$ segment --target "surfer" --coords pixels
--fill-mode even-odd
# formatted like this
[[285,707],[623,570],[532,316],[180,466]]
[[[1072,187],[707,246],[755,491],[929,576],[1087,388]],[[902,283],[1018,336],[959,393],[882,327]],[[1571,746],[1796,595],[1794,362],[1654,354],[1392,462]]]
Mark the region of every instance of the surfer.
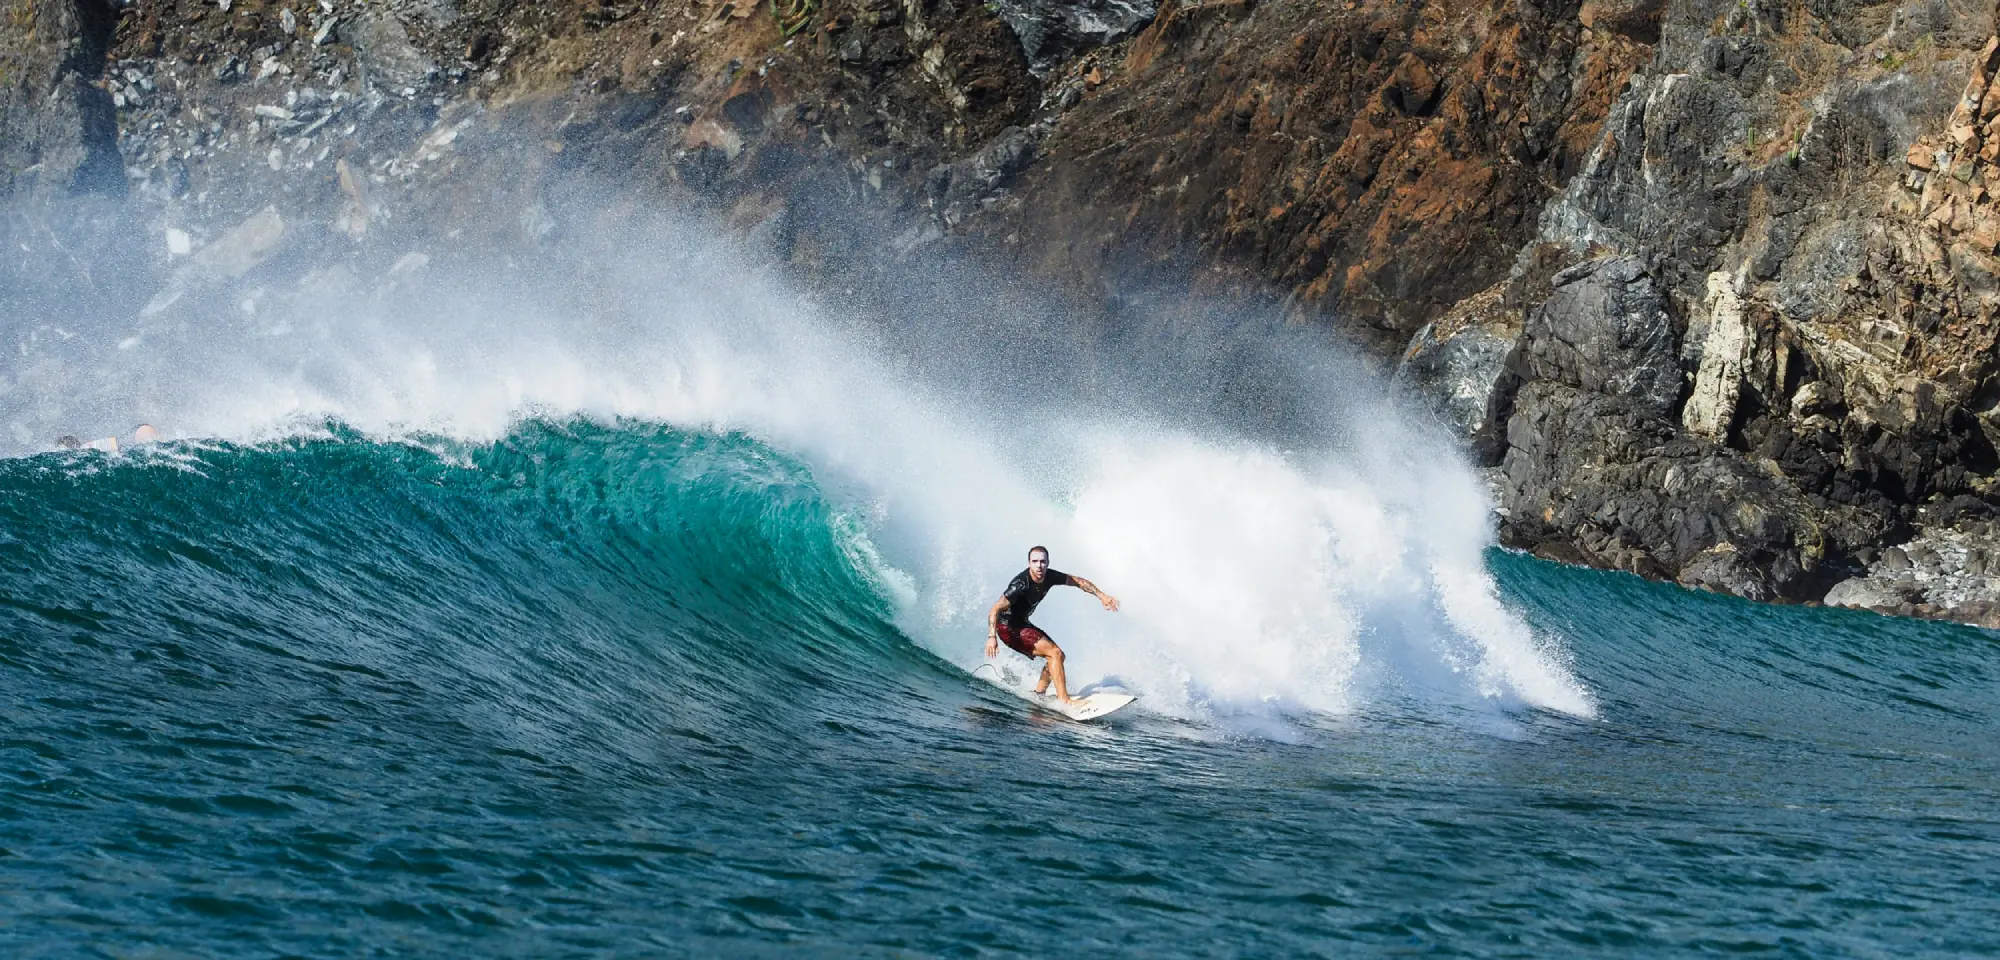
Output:
[[988,658],[996,657],[1000,641],[1029,658],[1047,658],[1034,692],[1042,696],[1053,683],[1056,696],[1065,705],[1073,702],[1066,685],[1063,651],[1041,629],[1030,622],[1033,612],[1053,586],[1072,585],[1096,597],[1107,611],[1118,611],[1119,604],[1115,597],[1101,591],[1086,579],[1050,569],[1048,549],[1038,545],[1029,550],[1027,568],[1012,579],[1001,597],[989,611],[989,632],[985,652]]

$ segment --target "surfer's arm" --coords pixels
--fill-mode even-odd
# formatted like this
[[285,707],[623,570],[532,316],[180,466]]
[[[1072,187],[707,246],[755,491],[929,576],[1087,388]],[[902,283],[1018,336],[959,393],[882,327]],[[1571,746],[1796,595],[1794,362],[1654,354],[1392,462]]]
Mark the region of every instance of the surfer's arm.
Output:
[[1088,580],[1080,576],[1070,575],[1069,578],[1072,585],[1098,598],[1105,610],[1116,612],[1119,608],[1119,601],[1113,596],[1103,592]]
[[1001,611],[1008,609],[1010,605],[1009,600],[1003,595],[989,611],[989,629],[985,651],[985,655],[989,658],[997,656],[998,646],[997,619]]

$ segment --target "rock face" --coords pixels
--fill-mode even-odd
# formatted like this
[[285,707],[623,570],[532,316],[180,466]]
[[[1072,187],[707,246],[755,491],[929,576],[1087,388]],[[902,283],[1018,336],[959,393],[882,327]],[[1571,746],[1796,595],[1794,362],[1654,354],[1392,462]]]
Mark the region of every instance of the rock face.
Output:
[[[1630,79],[1574,178],[1544,210],[1520,261],[1577,260],[1529,318],[1518,352],[1525,362],[1505,434],[1502,539],[1550,555],[1761,599],[1811,600],[1986,622],[1985,557],[1935,507],[1987,510],[1993,491],[1996,276],[1991,123],[2000,106],[1992,80],[2000,61],[1991,8],[1956,19],[1905,7],[1888,20],[1853,9],[1774,17],[1755,7],[1668,3],[1654,59]],[[1600,277],[1586,296],[1571,292],[1578,269]],[[1881,550],[1906,539],[1918,553]]]
[[1530,378],[1560,383],[1619,401],[1639,413],[1660,418],[1677,405],[1682,385],[1676,332],[1653,278],[1636,256],[1624,255],[1594,260],[1563,271],[1552,278],[1553,292],[1531,315],[1525,334],[1524,362]]
[[1158,5],[1150,0],[993,0],[991,6],[1016,34],[1025,53],[1038,72],[1045,72],[1066,56],[1125,39],[1152,20]]
[[[0,0],[0,311],[38,317],[85,307],[145,326],[219,313],[243,287],[360,282],[311,267],[314,251],[336,251],[385,284],[452,253],[418,246],[456,230],[461,244],[531,251],[551,237],[624,218],[660,194],[701,206],[828,285],[934,254],[975,255],[1109,316],[1140,301],[1164,324],[1190,296],[1279,303],[1293,320],[1328,327],[1397,368],[1397,380],[1498,477],[1503,542],[1545,554],[1761,599],[1816,600],[1979,621],[1996,550],[1977,526],[2000,499],[2000,46],[1993,4],[1821,4],[1795,8],[1720,0],[1469,0],[1459,3],[1289,0],[831,0],[773,8],[751,3],[556,4],[330,0],[310,5],[182,0],[115,7],[101,0]],[[98,251],[115,269],[85,269],[78,250]],[[608,200],[578,183],[630,189]]]
[[927,176],[925,187],[933,210],[946,225],[955,226],[976,212],[982,203],[993,199],[999,191],[1008,186],[1033,159],[1037,145],[1032,135],[1018,127],[1009,127],[965,159],[934,167]]
[[98,85],[117,16],[105,0],[66,0],[54,3],[8,3],[0,20],[0,195],[18,191],[36,193],[123,192],[125,183],[117,146],[117,127],[112,96]]
[[1138,262],[1170,267],[1191,250],[1204,250],[1209,288],[1287,293],[1300,318],[1328,318],[1389,357],[1402,353],[1412,334],[1459,302],[1505,279],[1554,187],[1574,174],[1624,80],[1649,51],[1643,12],[1631,34],[1582,27],[1571,5],[1534,2],[1405,5],[1172,1],[1130,45],[1124,59],[1095,67],[1104,81],[1081,97],[1044,143],[1044,161],[1024,176],[1022,215],[993,229],[1018,234],[1029,261],[1090,278]]

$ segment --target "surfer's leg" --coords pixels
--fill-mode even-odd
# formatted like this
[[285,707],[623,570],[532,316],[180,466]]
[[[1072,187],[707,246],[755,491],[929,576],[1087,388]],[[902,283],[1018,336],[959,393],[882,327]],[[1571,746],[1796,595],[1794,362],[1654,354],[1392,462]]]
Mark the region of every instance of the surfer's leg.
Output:
[[1035,656],[1048,658],[1035,691],[1039,695],[1053,683],[1054,690],[1058,699],[1065,703],[1070,702],[1071,698],[1067,690],[1064,663],[1065,656],[1062,650],[1045,636],[1034,647]]

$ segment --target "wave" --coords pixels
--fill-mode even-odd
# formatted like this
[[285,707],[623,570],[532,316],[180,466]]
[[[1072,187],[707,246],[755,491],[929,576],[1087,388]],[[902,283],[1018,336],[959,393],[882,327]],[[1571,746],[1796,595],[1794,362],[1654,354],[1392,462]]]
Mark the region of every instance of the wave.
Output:
[[[1034,543],[1127,602],[1117,616],[1060,593],[1038,615],[1085,676],[1107,676],[1142,694],[1149,711],[1264,730],[1295,715],[1341,713],[1385,696],[1506,711],[1531,706],[1589,717],[1595,708],[1559,645],[1504,604],[1486,565],[1489,505],[1477,481],[1443,442],[1403,420],[1367,374],[1306,332],[1222,322],[1199,344],[1131,332],[1094,340],[1065,319],[1016,310],[1007,299],[909,303],[901,317],[867,322],[817,301],[683,225],[663,224],[640,236],[592,236],[554,262],[588,263],[587,281],[557,282],[557,266],[519,284],[480,264],[398,278],[393,289],[321,268],[237,304],[191,300],[156,318],[116,319],[23,352],[0,399],[0,420],[20,455],[44,447],[56,432],[113,432],[145,419],[188,444],[179,471],[227,473],[233,495],[202,494],[213,528],[187,522],[181,543],[221,536],[291,578],[283,548],[256,540],[248,517],[299,535],[283,541],[358,578],[315,577],[327,596],[375,597],[342,617],[343,629],[374,638],[446,625],[471,637],[551,632],[556,583],[635,618],[686,617],[730,636],[775,633],[874,637],[870,654],[815,659],[810,670],[853,679],[851,662],[888,657],[885,635],[907,638],[897,656],[977,663],[986,608]],[[404,496],[316,505],[314,515],[231,514],[212,505],[248,493],[276,502],[339,483],[356,470]],[[418,477],[471,495],[450,514],[417,491]],[[94,476],[61,496],[87,503],[132,482]],[[770,651],[741,638],[709,651],[760,664]],[[153,454],[105,476],[176,476]],[[554,578],[531,562],[554,555],[567,566]],[[159,494],[126,510],[170,511]],[[727,483],[688,486],[704,469]]]

